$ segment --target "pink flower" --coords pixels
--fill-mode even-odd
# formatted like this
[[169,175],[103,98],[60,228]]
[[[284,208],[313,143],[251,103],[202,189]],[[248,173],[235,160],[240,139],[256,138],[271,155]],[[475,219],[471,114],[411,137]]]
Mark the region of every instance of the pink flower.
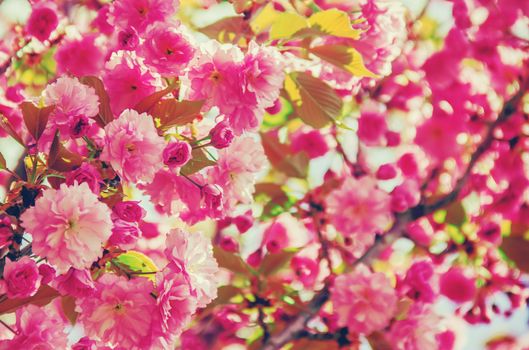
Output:
[[406,291],[406,295],[412,299],[422,302],[429,303],[433,303],[438,295],[438,288],[437,281],[434,277],[434,270],[431,262],[424,260],[415,263],[410,267],[404,279],[404,283]]
[[67,349],[67,335],[65,332],[66,323],[53,306],[42,307],[31,305],[27,305],[16,310],[16,323],[15,328],[17,333],[12,340],[0,341],[0,349],[4,350],[13,349],[35,349],[44,350]]
[[213,249],[210,240],[200,233],[187,233],[179,229],[171,231],[167,236],[165,254],[167,258],[189,276],[192,291],[196,294],[197,302],[197,307],[204,307],[217,296],[217,280],[218,266],[213,254]]
[[96,342],[87,337],[82,337],[84,338],[79,339],[79,341],[73,345],[72,344],[71,350],[98,350],[101,348],[98,348]]
[[172,168],[184,166],[191,158],[192,149],[188,142],[181,141],[176,141],[167,145],[163,151],[163,160],[164,164]]
[[203,199],[204,206],[208,212],[214,213],[215,216],[222,210],[223,206],[223,191],[221,187],[215,184],[208,184],[201,188],[201,195]]
[[403,212],[412,207],[418,204],[420,200],[420,190],[417,181],[413,180],[405,180],[403,183],[394,188],[391,194],[391,207],[392,211],[399,212]]
[[3,216],[0,216],[0,249],[6,247],[11,244],[13,237],[13,232],[11,228],[11,220],[6,216],[1,215]]
[[140,206],[138,201],[125,201],[119,202],[113,207],[113,212],[121,219],[128,222],[138,222],[143,219],[146,214],[145,210]]
[[383,143],[387,129],[385,118],[383,115],[376,113],[368,112],[364,112],[361,116],[358,122],[358,136],[361,141],[368,146],[379,146]]
[[84,328],[86,335],[93,338],[98,338],[109,345],[118,345],[128,349],[139,349],[148,348],[141,345],[150,339],[150,331],[156,308],[156,299],[150,295],[153,288],[152,283],[147,279],[139,277],[130,280],[113,274],[104,274],[95,283],[96,289],[94,294],[85,298],[76,299],[76,309],[79,313],[78,321]]
[[194,314],[197,306],[195,297],[191,291],[189,283],[184,274],[172,271],[169,269],[165,269],[156,275],[156,291],[158,295],[156,302],[156,311],[154,315],[153,329],[152,332],[155,339],[155,344],[161,349],[170,349],[174,348],[177,339],[191,319],[192,314]]
[[100,174],[96,168],[88,163],[82,163],[80,167],[66,174],[66,184],[70,186],[76,182],[80,184],[83,183],[87,183],[88,187],[96,194],[99,195],[100,191],[100,186],[104,183],[102,179]]
[[221,248],[226,251],[231,252],[238,252],[239,250],[239,245],[237,241],[232,237],[227,235],[223,235],[220,239],[219,243],[218,243]]
[[284,76],[284,64],[283,57],[275,47],[269,46],[261,46],[252,41],[249,45],[247,54],[245,55],[243,63],[245,76],[245,80],[248,90],[253,92],[257,97],[259,105],[264,108],[273,106],[279,95],[280,91],[283,86]]
[[109,244],[118,246],[123,249],[133,249],[137,240],[141,235],[141,231],[139,225],[134,222],[130,222],[123,220],[119,219],[115,219],[113,214],[114,224],[112,230],[112,234],[108,241]]
[[238,217],[233,218],[233,222],[236,226],[240,234],[241,233],[242,234],[248,231],[253,225],[253,221],[254,221],[251,210],[249,210],[249,211],[242,215],[236,216]]
[[145,59],[145,63],[154,68],[162,75],[177,76],[182,73],[194,56],[195,50],[187,37],[177,29],[165,23],[159,22],[149,27],[145,36],[145,41],[139,50]]
[[127,29],[128,27],[132,27],[141,32],[151,24],[158,21],[163,22],[170,18],[178,10],[179,0],[116,0],[111,5],[108,18],[110,23],[122,29]]
[[233,130],[224,122],[219,122],[215,127],[211,129],[209,134],[211,141],[210,141],[212,146],[218,149],[222,149],[228,147],[232,142],[234,138]]
[[125,110],[118,118],[105,126],[105,146],[101,155],[100,159],[109,163],[123,180],[127,182],[136,182],[140,180],[147,181],[151,181],[156,173],[162,166],[162,151],[165,146],[165,141],[157,133],[152,117],[145,113],[139,114],[133,110]]
[[56,11],[45,3],[43,3],[36,6],[34,6],[26,25],[26,29],[27,33],[33,36],[39,40],[44,41],[48,39],[50,35],[56,28],[59,22],[58,17]]
[[79,77],[91,75],[98,76],[103,67],[104,63],[104,56],[102,51],[95,43],[96,36],[92,35],[87,35],[78,40],[64,41],[59,44],[54,57],[57,62],[57,70],[59,74],[70,74]]
[[114,52],[106,65],[103,77],[104,84],[109,95],[111,104],[112,111],[116,114],[120,114],[127,108],[131,108],[144,98],[156,91],[157,86],[159,85],[158,76],[151,73],[143,63],[133,52],[127,51]]
[[64,273],[71,267],[81,269],[90,267],[97,258],[101,257],[102,251],[102,243],[106,241],[110,235],[112,226],[109,209],[105,204],[101,203],[86,183],[79,184],[75,183],[72,187],[62,184],[58,190],[52,189],[46,189],[35,205],[24,212],[21,217],[23,227],[32,234],[33,240],[32,244],[33,252],[42,257],[46,257],[50,263],[54,265],[59,273]]
[[440,320],[426,304],[415,303],[408,312],[406,318],[398,320],[393,324],[387,338],[396,350],[431,350],[446,349],[439,347],[436,337],[440,330]]
[[89,120],[86,116],[82,115],[78,115],[71,118],[70,119],[68,124],[69,130],[69,135],[74,139],[86,136],[89,131],[91,125]]
[[[434,117],[427,120],[417,128],[415,143],[421,147],[430,157],[437,161],[441,161],[449,157],[455,156],[459,154],[461,148],[457,141],[457,135],[459,134],[461,126],[459,121],[454,117],[442,116],[444,117]],[[444,145],[443,147],[439,147],[440,143]]]
[[334,312],[338,317],[338,325],[342,327],[346,327],[352,332],[359,333],[367,335],[374,331],[380,330],[387,326],[396,311],[397,298],[394,290],[386,276],[381,273],[373,273],[365,265],[359,265],[353,273],[338,276],[335,280],[331,292],[331,299],[333,303]]
[[289,241],[285,225],[278,221],[274,221],[264,232],[263,244],[267,247],[268,252],[273,253],[277,253],[288,246]]
[[2,293],[6,293],[8,298],[25,298],[35,295],[39,288],[41,283],[41,277],[37,266],[34,260],[26,256],[25,256],[16,261],[11,261],[10,259],[6,259],[3,275],[3,280],[0,280],[0,290]]
[[324,136],[317,130],[312,130],[304,132],[302,131],[296,132],[292,135],[291,144],[291,148],[294,153],[304,152],[312,159],[325,155],[328,152],[329,148]]
[[66,136],[71,135],[72,122],[79,116],[92,117],[96,115],[99,111],[99,99],[93,88],[83,84],[76,78],[64,76],[59,78],[56,82],[47,86],[43,93],[46,105],[55,105],[55,109],[50,118],[50,124],[58,128],[62,135]]
[[350,236],[360,234],[366,234],[373,235],[376,233],[382,233],[388,229],[394,220],[390,208],[390,198],[388,194],[376,187],[376,182],[371,178],[365,176],[359,179],[348,178],[344,181],[341,187],[331,192],[326,201],[327,211],[331,222],[343,235]]
[[493,222],[489,222],[482,225],[477,234],[480,239],[484,241],[486,241],[492,244],[497,246],[501,244],[502,238],[501,229],[499,225],[497,223]]
[[118,48],[122,50],[127,50],[131,51],[136,49],[138,46],[140,42],[140,40],[139,36],[137,32],[133,27],[129,27],[129,28],[123,30],[119,32],[118,37]]
[[224,190],[224,208],[232,208],[237,202],[248,203],[252,202],[252,194],[254,190],[254,185],[257,177],[257,173],[265,167],[267,160],[262,145],[249,136],[236,139],[229,147],[219,151],[219,158],[216,166],[210,168],[208,174],[211,182],[220,186]]
[[317,262],[312,259],[305,257],[295,256],[291,261],[291,266],[296,276],[301,282],[305,288],[311,288],[315,283],[319,273],[319,266]]
[[441,294],[458,303],[462,303],[473,300],[476,294],[476,290],[475,279],[467,277],[461,269],[455,267],[451,267],[446,273],[441,276],[440,281],[440,290]]
[[94,293],[95,286],[89,271],[85,269],[79,270],[74,268],[70,268],[67,273],[59,276],[55,279],[56,287],[61,295],[70,295],[76,298],[88,297]]

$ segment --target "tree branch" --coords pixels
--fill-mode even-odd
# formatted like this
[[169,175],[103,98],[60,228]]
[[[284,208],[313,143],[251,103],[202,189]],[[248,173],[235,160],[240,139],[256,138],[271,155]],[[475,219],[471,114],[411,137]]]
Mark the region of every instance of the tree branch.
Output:
[[[436,210],[445,206],[455,201],[466,183],[475,165],[484,153],[486,152],[493,142],[495,129],[501,124],[507,120],[517,111],[519,103],[529,85],[529,79],[525,79],[521,84],[519,91],[510,99],[506,102],[498,117],[489,127],[483,140],[472,155],[465,171],[462,176],[456,183],[453,190],[436,202],[428,206],[421,204],[403,213],[397,215],[392,228],[383,235],[378,237],[373,245],[358,259],[352,265],[353,267],[361,263],[370,264],[384,250],[404,234],[407,224],[421,217],[431,214]],[[307,306],[306,310],[302,312],[277,336],[269,338],[269,341],[264,343],[260,350],[277,350],[289,342],[300,337],[305,332],[305,328],[308,321],[318,313],[321,308],[329,299],[329,287],[327,284],[322,290],[317,293]]]

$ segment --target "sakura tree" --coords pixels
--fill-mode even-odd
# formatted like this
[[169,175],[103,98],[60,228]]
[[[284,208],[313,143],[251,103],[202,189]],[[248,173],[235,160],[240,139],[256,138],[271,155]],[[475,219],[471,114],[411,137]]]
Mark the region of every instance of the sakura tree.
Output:
[[[5,2],[17,11],[29,10],[23,22],[0,19],[5,29],[0,46],[0,178],[6,196],[0,206],[0,349],[180,349],[187,350],[246,349],[365,349],[430,350],[471,349],[464,330],[524,314],[529,298],[529,4],[520,0],[432,0],[411,11],[398,0],[236,0],[224,1],[202,0],[18,0]],[[491,337],[481,349],[529,349],[529,337],[491,329]],[[448,7],[452,19],[441,27],[431,12]]]

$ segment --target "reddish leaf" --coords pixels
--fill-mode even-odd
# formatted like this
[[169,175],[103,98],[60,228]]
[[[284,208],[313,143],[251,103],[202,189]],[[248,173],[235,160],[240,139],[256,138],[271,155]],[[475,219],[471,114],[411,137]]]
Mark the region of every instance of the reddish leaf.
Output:
[[29,132],[34,138],[37,142],[39,140],[46,127],[50,113],[54,110],[55,106],[49,106],[41,108],[37,107],[31,102],[23,102],[19,105],[22,111],[24,121]]
[[30,304],[39,306],[43,306],[47,304],[60,295],[56,290],[52,288],[47,285],[42,285],[34,296],[28,298],[16,299],[8,299],[0,303],[0,315],[14,312],[19,308],[25,305]]
[[75,310],[75,299],[71,296],[63,296],[61,299],[61,303],[63,311],[65,315],[72,325],[75,324],[78,316],[78,314]]
[[192,149],[192,158],[180,169],[180,173],[187,176],[195,173],[201,170],[206,167],[215,165],[216,163],[208,158],[206,152],[202,148],[198,149]]
[[259,270],[264,276],[268,276],[274,274],[290,262],[293,257],[298,253],[297,249],[293,250],[286,250],[276,253],[268,253],[264,258],[260,266]]
[[241,16],[230,17],[224,18],[212,24],[202,28],[199,31],[211,38],[226,43],[237,43],[242,38],[248,38],[254,35],[249,23]]
[[162,100],[157,103],[151,108],[150,113],[153,117],[158,118],[161,130],[166,130],[172,127],[184,125],[192,122],[196,119],[200,117],[200,111],[205,101],[178,101],[175,99],[165,99],[167,100]]
[[298,153],[293,155],[291,152],[290,147],[284,144],[280,143],[275,130],[273,130],[266,133],[261,133],[262,144],[266,155],[274,167],[287,175],[292,177],[303,178],[307,176],[308,165],[310,158],[304,153]]
[[5,159],[3,155],[0,152],[0,170],[5,169],[7,169],[7,164]]
[[214,256],[219,266],[224,268],[232,272],[249,275],[252,270],[250,266],[238,255],[230,252],[228,252],[221,248],[214,245]]
[[151,108],[152,108],[165,96],[173,91],[177,83],[173,83],[166,88],[160,91],[154,93],[146,97],[139,102],[134,108],[138,113],[149,112]]
[[26,147],[24,142],[18,133],[14,128],[9,121],[4,115],[0,114],[0,127],[10,136],[14,139],[21,145],[24,147]]
[[58,171],[63,172],[70,171],[80,166],[83,160],[83,157],[66,149],[60,141],[58,132],[56,133],[50,148],[50,152],[48,158],[48,168]]
[[96,120],[101,127],[103,127],[113,120],[114,120],[114,117],[110,107],[110,101],[107,93],[104,86],[103,82],[98,78],[94,76],[85,76],[80,79],[81,83],[82,83],[91,87],[94,89],[99,98],[99,112],[97,116],[96,115]]
[[295,72],[286,76],[284,88],[298,116],[307,124],[315,128],[321,128],[340,115],[343,103],[342,100],[331,87],[321,80],[314,77],[308,73],[302,72]]
[[502,244],[500,248],[503,250],[507,257],[513,261],[520,270],[524,272],[529,273],[529,241],[524,239],[523,237],[515,237],[509,236],[503,238]]
[[373,350],[393,350],[393,348],[391,345],[386,339],[383,333],[381,332],[374,332],[367,337],[367,338],[370,345]]

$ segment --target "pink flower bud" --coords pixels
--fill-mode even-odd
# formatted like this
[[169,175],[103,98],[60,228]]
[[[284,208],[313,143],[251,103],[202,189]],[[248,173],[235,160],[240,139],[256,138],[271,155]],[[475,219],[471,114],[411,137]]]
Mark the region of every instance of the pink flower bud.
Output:
[[493,222],[491,222],[483,225],[480,229],[477,234],[478,236],[481,240],[487,241],[495,245],[499,245],[502,241],[501,230],[498,224]]
[[224,122],[220,122],[210,131],[209,135],[211,139],[211,145],[217,149],[221,149],[225,148],[229,146],[233,140],[234,136],[232,129]]
[[399,145],[401,140],[400,139],[400,134],[396,132],[391,131],[387,131],[385,135],[386,141],[388,147],[394,147]]
[[114,213],[121,219],[128,222],[139,222],[145,215],[145,210],[140,206],[138,201],[123,201],[125,202],[120,202],[116,204],[113,208]]
[[395,178],[397,174],[396,168],[391,164],[383,164],[383,165],[379,167],[376,173],[376,178],[380,180],[387,180]]
[[253,225],[253,218],[250,211],[246,213],[238,216],[233,219],[233,223],[234,223],[241,234],[246,233]]
[[273,105],[265,109],[267,113],[271,114],[272,115],[276,114],[280,112],[282,108],[282,104],[280,99],[279,98],[275,100]]
[[476,287],[474,279],[467,277],[461,269],[453,267],[440,277],[440,292],[447,297],[455,302],[460,303],[473,300],[476,294]]
[[233,237],[229,236],[223,236],[220,240],[219,244],[221,248],[229,252],[234,252],[238,251],[239,247],[238,243]]
[[192,149],[190,145],[186,142],[180,141],[175,142],[171,143],[164,149],[163,153],[163,157],[164,163],[170,167],[181,167],[187,163],[191,158],[191,153]]
[[52,9],[48,7],[44,6],[37,6],[39,7],[34,7],[26,25],[26,29],[27,33],[33,36],[39,40],[44,41],[49,38],[50,34],[55,30],[58,24],[58,18],[56,12]]
[[214,211],[218,211],[222,210],[223,204],[223,191],[221,187],[215,184],[209,184],[202,187],[201,192],[202,198],[207,209]]
[[4,270],[3,279],[0,283],[0,293],[6,293],[8,298],[26,298],[35,295],[41,284],[41,277],[36,263],[34,260],[24,255],[20,260],[14,262],[8,259],[6,261]]
[[138,46],[139,42],[139,37],[137,31],[132,27],[130,27],[125,30],[119,32],[118,37],[118,44],[120,49],[127,50],[133,50]]

